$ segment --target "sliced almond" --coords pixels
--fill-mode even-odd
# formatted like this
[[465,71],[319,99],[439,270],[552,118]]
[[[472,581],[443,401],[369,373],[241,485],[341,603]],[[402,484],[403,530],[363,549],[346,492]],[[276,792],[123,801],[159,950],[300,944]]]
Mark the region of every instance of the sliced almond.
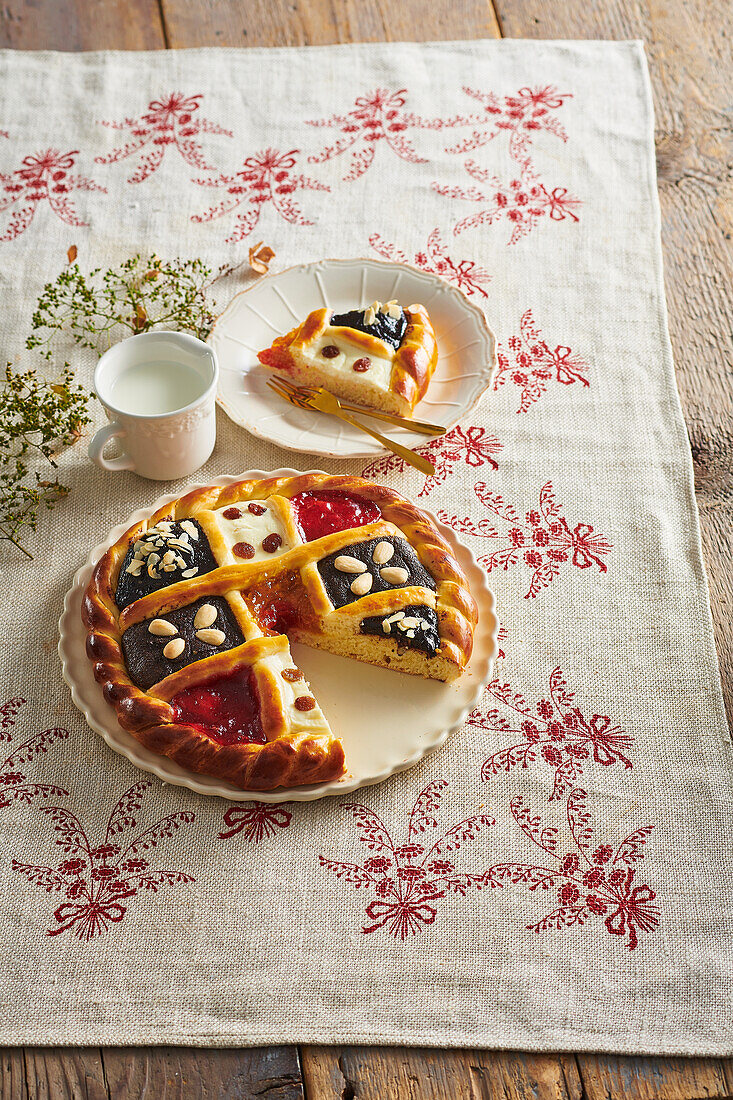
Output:
[[365,572],[367,567],[364,563],[353,557],[348,555],[340,555],[334,561],[334,567],[341,572],[353,574]]
[[219,646],[225,641],[225,635],[222,630],[214,628],[202,629],[196,631],[196,637],[203,642],[215,646]]
[[151,634],[158,636],[166,636],[171,637],[178,634],[178,629],[170,621],[160,618],[156,618],[150,622],[148,629]]
[[181,529],[187,533],[194,541],[198,541],[199,537],[199,533],[197,528],[193,522],[189,520],[182,520],[180,524]]
[[198,573],[198,567],[194,567],[182,571],[181,576],[186,579],[190,579]]
[[201,606],[196,613],[193,624],[195,629],[198,630],[212,626],[217,617],[218,611],[213,605],[206,603]]
[[394,546],[389,541],[380,541],[374,548],[372,556],[372,560],[379,565],[384,565],[391,559],[394,553]]
[[359,597],[365,595],[372,589],[373,579],[370,573],[364,572],[353,580],[350,586],[351,592]]
[[179,637],[167,643],[163,650],[164,657],[171,660],[178,658],[183,652],[185,648],[185,640]]
[[406,569],[399,567],[393,567],[389,566],[380,569],[380,577],[385,583],[393,585],[402,585],[406,584],[409,578],[409,574]]
[[143,564],[142,560],[136,558],[131,560],[131,561],[126,568],[125,572],[134,576],[139,576],[142,569]]

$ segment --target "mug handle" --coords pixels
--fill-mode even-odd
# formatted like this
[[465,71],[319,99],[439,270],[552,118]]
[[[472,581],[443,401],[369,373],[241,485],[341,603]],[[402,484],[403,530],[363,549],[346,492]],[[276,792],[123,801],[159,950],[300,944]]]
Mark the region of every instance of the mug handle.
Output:
[[104,458],[103,451],[106,445],[112,438],[125,436],[126,432],[118,422],[111,422],[99,429],[90,442],[88,448],[88,456],[95,464],[104,469],[114,471],[129,469],[134,469],[134,462],[128,455],[124,454],[117,458],[111,459]]

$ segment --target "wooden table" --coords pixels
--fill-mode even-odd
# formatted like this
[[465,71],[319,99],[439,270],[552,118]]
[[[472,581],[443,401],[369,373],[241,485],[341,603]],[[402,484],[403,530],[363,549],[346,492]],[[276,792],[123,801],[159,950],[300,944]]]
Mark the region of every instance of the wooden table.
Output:
[[[728,717],[733,716],[733,576],[729,566],[733,503],[733,244],[733,119],[730,90],[733,79],[733,11],[729,0],[493,0],[346,0],[1,0],[0,46],[24,49],[153,49],[205,46],[277,46],[362,41],[439,40],[488,37],[644,39],[650,57],[657,123],[656,137],[669,321],[679,383],[694,457],[697,495]],[[733,1060],[615,1057],[349,1047],[281,1047],[236,1051],[177,1048],[3,1049],[0,1066],[0,1100],[124,1100],[177,1098],[295,1100],[500,1100],[572,1100],[733,1098]]]

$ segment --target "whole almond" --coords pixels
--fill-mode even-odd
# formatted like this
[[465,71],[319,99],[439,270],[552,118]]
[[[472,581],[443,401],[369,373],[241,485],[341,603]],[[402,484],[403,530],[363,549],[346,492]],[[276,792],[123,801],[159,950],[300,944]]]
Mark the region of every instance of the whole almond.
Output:
[[201,629],[196,631],[196,637],[203,642],[215,646],[219,646],[225,641],[225,633],[219,629],[211,628],[206,629]]
[[163,650],[164,657],[171,660],[178,658],[182,654],[185,647],[185,641],[180,637],[174,639],[167,643]]
[[170,637],[175,636],[178,632],[177,628],[170,622],[161,618],[155,618],[149,625],[148,629],[151,634],[158,636],[165,636]]
[[391,559],[394,553],[394,547],[390,542],[384,541],[380,541],[374,548],[372,559],[377,565],[384,565]]
[[217,617],[217,609],[211,604],[205,603],[200,607],[196,613],[193,624],[195,629],[200,629],[210,627],[215,621]]
[[340,555],[334,561],[334,566],[338,571],[353,574],[363,573],[366,569],[366,565],[357,559],[348,555]]
[[350,586],[351,592],[358,596],[366,595],[372,588],[373,579],[370,573],[364,572],[353,581]]
[[393,585],[405,585],[409,578],[409,574],[406,569],[399,567],[385,567],[380,570],[380,577],[386,583]]

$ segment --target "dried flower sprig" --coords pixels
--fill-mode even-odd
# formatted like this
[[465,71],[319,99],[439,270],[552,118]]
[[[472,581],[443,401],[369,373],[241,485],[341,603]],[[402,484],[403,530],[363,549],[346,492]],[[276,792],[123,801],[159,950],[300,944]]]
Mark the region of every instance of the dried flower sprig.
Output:
[[40,507],[50,508],[69,491],[53,473],[45,478],[38,470],[31,473],[30,463],[33,457],[40,457],[54,472],[57,466],[55,455],[78,439],[83,426],[91,422],[88,410],[89,394],[76,381],[67,362],[58,381],[50,382],[38,377],[34,370],[18,371],[8,362],[5,371],[5,386],[0,392],[0,540],[8,540],[29,557],[33,557],[20,541],[20,534],[25,529],[35,531]]
[[114,267],[103,270],[97,267],[85,275],[75,261],[77,251],[69,249],[69,262],[54,281],[45,285],[32,318],[32,332],[26,342],[27,349],[39,348],[46,358],[51,358],[51,343],[56,333],[67,332],[78,345],[100,352],[124,336],[162,328],[188,332],[204,340],[213,328],[215,316],[206,296],[211,270],[199,259],[165,261],[156,256],[146,257],[137,254]]

